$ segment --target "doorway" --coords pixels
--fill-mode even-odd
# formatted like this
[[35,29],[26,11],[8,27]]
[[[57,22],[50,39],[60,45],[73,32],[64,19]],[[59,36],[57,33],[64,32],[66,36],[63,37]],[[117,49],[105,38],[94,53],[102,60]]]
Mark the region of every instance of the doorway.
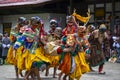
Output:
[[10,36],[10,34],[12,23],[5,23],[1,24],[3,25],[3,33],[7,32],[9,34]]

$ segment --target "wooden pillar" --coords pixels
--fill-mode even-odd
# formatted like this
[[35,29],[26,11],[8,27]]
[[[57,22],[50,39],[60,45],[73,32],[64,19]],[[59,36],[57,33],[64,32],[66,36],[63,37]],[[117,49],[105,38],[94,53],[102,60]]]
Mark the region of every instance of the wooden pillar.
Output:
[[71,0],[69,0],[68,10],[68,14],[71,15],[72,13],[73,5],[73,1]]
[[112,9],[112,17],[110,23],[110,27],[113,33],[113,31],[115,23],[115,2],[116,1],[112,0],[112,6],[113,4]]

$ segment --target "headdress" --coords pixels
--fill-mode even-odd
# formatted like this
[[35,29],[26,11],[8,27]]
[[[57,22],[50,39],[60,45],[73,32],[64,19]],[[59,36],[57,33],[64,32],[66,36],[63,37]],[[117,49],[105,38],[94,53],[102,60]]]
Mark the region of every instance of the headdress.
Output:
[[37,24],[41,23],[41,18],[37,16],[33,17],[31,17],[30,21],[31,25],[39,25]]
[[66,20],[68,20],[65,22],[70,23],[68,22],[73,22],[73,17],[71,16],[67,16]]
[[99,28],[100,33],[101,32],[105,32],[107,28],[106,28],[105,24],[101,24]]
[[67,22],[66,20],[67,24],[66,28],[63,29],[62,34],[64,35],[71,34],[75,33],[77,28],[75,28],[77,27],[73,24],[70,23],[74,23],[73,18],[72,16],[67,16]]
[[58,21],[55,19],[51,19],[50,22],[50,27],[57,27],[58,25]]
[[78,30],[80,30],[78,32],[80,33],[85,31],[86,29],[86,27],[84,26],[78,26]]
[[59,38],[62,34],[62,28],[60,27],[56,27],[55,32],[55,33]]
[[52,23],[58,23],[57,20],[53,19],[51,19],[50,21],[50,25]]
[[17,20],[18,24],[21,25],[25,25],[27,20],[25,17],[19,17]]
[[88,25],[87,30],[87,32],[91,32],[95,30],[95,26],[93,25]]

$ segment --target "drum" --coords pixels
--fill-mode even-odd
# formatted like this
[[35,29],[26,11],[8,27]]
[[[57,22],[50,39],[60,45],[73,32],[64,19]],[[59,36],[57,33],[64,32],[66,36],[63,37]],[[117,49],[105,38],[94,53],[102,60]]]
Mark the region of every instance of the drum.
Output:
[[61,47],[57,45],[53,42],[49,42],[45,45],[47,46],[44,46],[45,53],[53,56],[58,56],[60,54],[57,53],[57,49]]

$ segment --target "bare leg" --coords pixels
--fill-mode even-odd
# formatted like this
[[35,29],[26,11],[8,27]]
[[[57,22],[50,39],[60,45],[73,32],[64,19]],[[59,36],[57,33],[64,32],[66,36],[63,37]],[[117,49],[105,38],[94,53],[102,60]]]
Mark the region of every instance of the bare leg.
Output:
[[68,75],[68,74],[65,74],[63,78],[63,80],[68,80],[66,79]]
[[45,76],[48,76],[49,72],[49,67],[46,67],[46,71]]
[[24,77],[22,73],[22,69],[20,72],[20,76],[23,77]]
[[37,80],[41,80],[39,72],[39,69],[37,68],[35,68],[33,69],[36,76],[37,76]]
[[33,72],[32,74],[33,70],[30,75],[31,75],[32,80],[36,79],[35,78],[35,76]]
[[25,75],[24,79],[28,80],[29,76],[31,76],[31,80],[34,80],[35,78],[35,73],[34,68],[31,68],[31,70],[26,72],[26,77]]
[[25,72],[24,80],[28,80],[30,74],[32,70],[30,68],[30,70]]
[[54,68],[53,78],[55,78],[57,67],[56,65]]
[[17,66],[14,66],[16,75],[16,78],[19,79],[18,70]]
[[63,73],[61,71],[58,75],[58,80],[61,80],[61,77]]

